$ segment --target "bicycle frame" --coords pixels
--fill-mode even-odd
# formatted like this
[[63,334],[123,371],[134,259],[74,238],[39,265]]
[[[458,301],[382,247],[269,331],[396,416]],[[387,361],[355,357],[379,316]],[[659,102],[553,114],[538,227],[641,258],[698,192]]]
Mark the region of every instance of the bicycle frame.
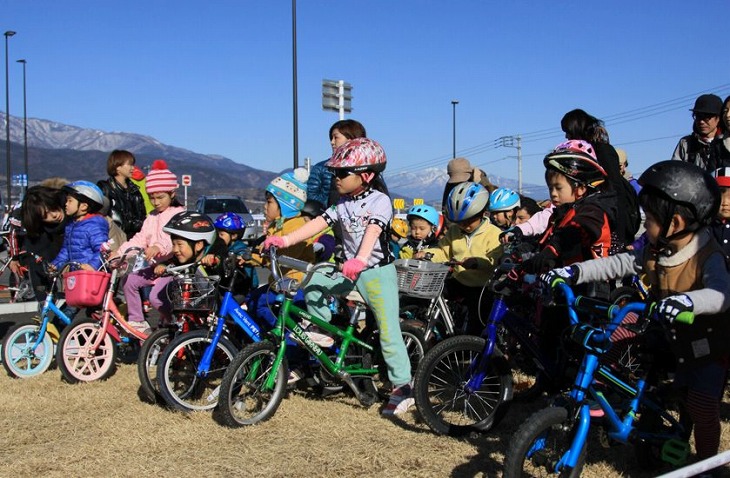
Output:
[[[607,313],[611,320],[609,325],[602,329],[583,323],[573,331],[573,339],[578,338],[586,351],[571,390],[567,395],[569,403],[576,404],[574,435],[570,447],[555,466],[555,471],[559,472],[565,468],[573,469],[577,466],[581,452],[587,440],[591,422],[590,406],[586,401],[587,396],[598,403],[604,412],[605,426],[608,437],[625,444],[638,439],[654,438],[664,440],[679,439],[684,432],[684,427],[672,416],[644,395],[647,387],[646,377],[640,377],[633,386],[627,383],[612,372],[608,366],[600,363],[600,357],[607,349],[606,345],[610,343],[609,338],[628,313],[644,314],[648,305],[641,303],[630,303],[620,308],[582,297],[575,298],[567,286],[560,284],[569,304],[575,303],[577,308],[595,315]],[[638,432],[634,424],[640,406],[645,406],[658,413],[662,419],[666,420],[677,433],[665,434]],[[614,408],[601,391],[595,387],[597,381],[596,376],[600,377],[601,386],[608,386],[630,399],[622,417]],[[528,458],[541,447],[534,446],[527,453]],[[585,304],[581,308],[581,299]]]

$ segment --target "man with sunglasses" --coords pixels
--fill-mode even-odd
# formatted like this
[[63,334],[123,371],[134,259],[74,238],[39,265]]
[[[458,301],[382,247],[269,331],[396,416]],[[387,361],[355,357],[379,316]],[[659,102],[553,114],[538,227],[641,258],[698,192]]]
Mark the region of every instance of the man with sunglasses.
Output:
[[692,163],[712,173],[717,167],[717,160],[714,156],[711,145],[713,140],[721,138],[723,133],[720,123],[720,117],[723,107],[722,99],[715,94],[705,94],[698,97],[692,110],[694,122],[692,134],[681,138],[673,154],[672,159]]

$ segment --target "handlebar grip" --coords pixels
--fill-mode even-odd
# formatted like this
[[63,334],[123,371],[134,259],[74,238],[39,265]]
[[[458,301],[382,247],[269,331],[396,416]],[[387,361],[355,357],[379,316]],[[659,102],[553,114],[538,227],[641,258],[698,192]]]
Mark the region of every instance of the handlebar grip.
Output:
[[674,321],[682,323],[689,325],[693,324],[695,318],[694,313],[689,311],[685,311],[678,314]]
[[575,302],[574,307],[576,311],[596,316],[609,317],[610,312],[609,311],[613,304],[601,300],[583,296],[577,296]]
[[278,261],[281,265],[304,272],[308,271],[312,264],[308,262],[288,256],[282,256],[284,255],[278,257]]

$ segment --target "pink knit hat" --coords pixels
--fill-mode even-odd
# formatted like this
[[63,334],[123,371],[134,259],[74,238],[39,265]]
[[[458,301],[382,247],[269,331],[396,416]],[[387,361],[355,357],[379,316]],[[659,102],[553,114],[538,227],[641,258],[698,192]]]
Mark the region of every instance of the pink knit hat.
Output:
[[169,170],[165,161],[161,159],[157,159],[152,164],[151,169],[146,178],[146,192],[150,194],[158,192],[169,192],[177,190],[179,186],[176,175]]

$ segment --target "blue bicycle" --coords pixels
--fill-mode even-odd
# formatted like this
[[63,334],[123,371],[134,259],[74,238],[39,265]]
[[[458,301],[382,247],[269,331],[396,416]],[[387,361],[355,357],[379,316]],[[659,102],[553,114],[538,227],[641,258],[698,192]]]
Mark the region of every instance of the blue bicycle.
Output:
[[[211,311],[208,320],[209,327],[180,334],[165,347],[157,363],[157,385],[164,400],[171,408],[184,412],[210,410],[216,406],[222,377],[228,365],[239,350],[237,346],[245,341],[257,342],[261,340],[261,328],[245,309],[245,305],[239,305],[234,298],[232,291],[234,282],[241,271],[235,266],[236,256],[229,256],[226,260],[226,269],[231,271],[230,281],[223,296],[218,313]],[[239,337],[232,335],[240,331]]]
[[[72,318],[65,314],[62,309],[65,302],[64,298],[57,298],[57,283],[63,269],[47,272],[52,280],[40,313],[40,317],[33,317],[34,323],[22,323],[10,328],[3,341],[2,354],[4,368],[11,377],[18,378],[29,378],[42,374],[51,366],[55,353],[55,347],[58,342],[60,334],[58,329],[51,319],[56,318],[64,325],[70,325]],[[31,253],[24,253],[30,255],[39,263],[43,261],[41,257]]]
[[[570,339],[584,349],[582,362],[570,392],[556,398],[550,407],[536,412],[518,429],[510,443],[510,449],[505,460],[504,478],[555,475],[566,477],[579,477],[585,462],[588,436],[593,421],[590,412],[591,403],[598,405],[605,415],[599,419],[608,439],[619,443],[635,445],[640,466],[652,465],[659,460],[678,466],[685,462],[689,452],[689,431],[663,404],[653,378],[655,368],[645,363],[632,374],[622,377],[621,372],[600,360],[611,346],[610,335],[620,326],[628,326],[624,320],[630,313],[638,314],[639,320],[631,327],[640,335],[644,333],[653,319],[652,307],[643,303],[630,303],[620,306],[580,296],[575,297],[571,288],[561,281],[557,281],[556,285],[568,305],[574,306],[570,312],[572,325]],[[592,317],[608,319],[608,323],[599,324],[578,323],[576,312],[582,312]],[[684,312],[676,320],[689,324],[694,320],[693,314]]]

